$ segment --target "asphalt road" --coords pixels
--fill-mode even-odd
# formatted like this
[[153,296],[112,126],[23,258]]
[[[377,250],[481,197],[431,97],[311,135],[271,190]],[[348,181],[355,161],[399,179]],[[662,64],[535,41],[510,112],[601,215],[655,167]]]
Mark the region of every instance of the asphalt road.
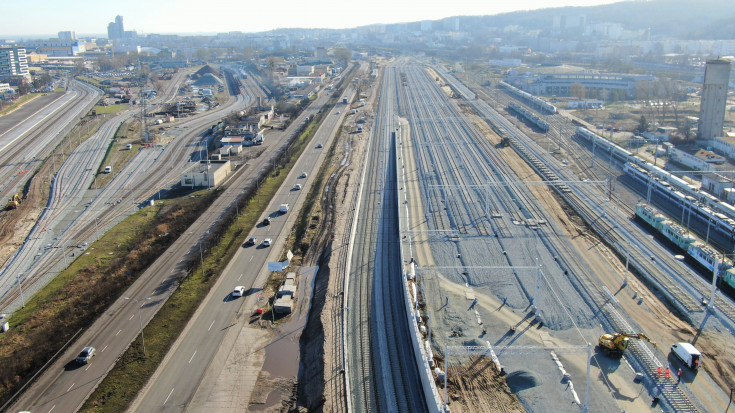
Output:
[[[119,356],[139,334],[139,321],[135,321],[127,312],[137,315],[137,306],[131,305],[134,301],[124,300],[125,295],[134,299],[152,298],[144,301],[140,312],[143,324],[149,320],[175,287],[177,279],[182,275],[184,259],[190,254],[197,253],[198,240],[211,224],[211,219],[201,219],[164,254],[148,270],[96,323],[78,337],[76,342],[67,348],[60,356],[17,401],[14,410],[49,411],[74,411],[79,408],[97,384],[102,380]],[[124,173],[115,179],[103,193],[96,196],[93,201],[105,206],[89,208],[82,206],[77,212],[93,213],[83,218],[70,218],[63,214],[58,216],[59,222],[79,222],[76,231],[57,241],[61,246],[70,239],[81,240],[97,234],[97,225],[95,217],[106,211],[111,217],[116,214],[111,208],[119,208],[130,213],[131,205],[107,202],[121,196],[120,190],[125,188],[125,182],[131,177]],[[138,178],[148,183],[129,189],[141,192],[124,193],[139,202],[143,193],[154,191],[157,185],[169,181],[166,177],[178,173],[172,168],[159,168],[144,174],[137,173]],[[160,158],[160,162],[184,165],[192,148],[187,144],[189,140],[181,139],[170,147],[171,159]],[[87,367],[80,368],[67,364],[87,344],[97,348],[98,354]],[[195,129],[211,122],[216,113],[208,113],[189,122],[192,137],[196,136]],[[127,166],[133,169],[137,168],[137,162],[147,162],[147,153]],[[224,197],[214,208],[224,209],[230,200]],[[59,253],[53,253],[49,257],[63,263]],[[74,169],[79,166],[73,159],[68,165]],[[107,221],[101,220],[102,232]],[[88,184],[80,188],[87,190]],[[83,197],[74,200],[81,202]]]
[[[10,410],[55,411],[75,411],[80,407],[95,387],[112,367],[119,356],[139,334],[139,322],[145,326],[168,296],[172,293],[184,271],[183,262],[191,254],[199,254],[199,244],[206,236],[207,230],[212,223],[212,217],[218,216],[226,208],[230,206],[234,194],[226,195],[218,199],[203,216],[160,257],[116,303],[69,347],[60,356],[21,397]],[[89,365],[79,369],[67,364],[87,344],[98,348],[98,354]],[[256,161],[251,163],[250,167],[257,171],[267,165],[268,156],[262,156]],[[267,251],[255,248],[255,254],[265,258]],[[296,197],[296,193],[288,193],[285,199]],[[234,304],[225,300],[226,296],[221,296],[224,304]],[[138,306],[133,299],[142,303],[139,314]],[[239,192],[242,186],[235,185],[234,191]],[[304,115],[314,115],[308,109]],[[230,308],[226,307],[223,314],[227,313]],[[273,248],[280,246],[277,241]],[[141,318],[135,323],[138,314]],[[129,296],[132,300],[124,300]]]
[[[190,404],[199,389],[211,389],[213,384],[201,382],[213,358],[218,351],[230,352],[228,348],[219,349],[226,334],[236,334],[239,329],[247,324],[254,308],[246,303],[247,297],[261,290],[268,276],[267,261],[280,261],[284,242],[290,233],[304,197],[309,189],[311,180],[317,172],[334,135],[346,113],[346,105],[338,104],[330,113],[326,114],[323,122],[310,145],[304,152],[260,219],[260,223],[246,237],[256,236],[258,240],[257,245],[244,247],[237,253],[192,320],[148,385],[135,402],[130,411],[163,412],[184,411],[190,409],[196,411],[203,406]],[[231,294],[234,286],[243,285],[248,292],[244,298],[233,298]],[[289,204],[289,210],[285,215],[278,212],[279,206],[283,203]],[[272,238],[272,246],[266,248],[262,243],[265,238]],[[261,225],[266,216],[271,217],[271,225]],[[302,190],[294,190],[295,184],[303,184]],[[307,172],[308,178],[300,178],[302,172]],[[250,398],[248,394],[242,401],[246,404]],[[203,404],[207,397],[197,397]],[[345,94],[354,95],[354,89]],[[324,147],[317,148],[318,143]]]

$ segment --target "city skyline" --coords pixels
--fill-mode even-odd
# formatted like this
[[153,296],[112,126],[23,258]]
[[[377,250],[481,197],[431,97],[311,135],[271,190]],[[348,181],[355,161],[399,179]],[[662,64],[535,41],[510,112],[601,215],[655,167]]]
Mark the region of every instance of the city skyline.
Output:
[[[570,6],[588,6],[615,3],[611,0],[531,0],[521,3],[505,0],[497,2],[482,2],[474,0],[460,0],[453,2],[430,1],[421,3],[413,2],[391,2],[387,0],[377,0],[364,8],[354,4],[328,0],[317,5],[290,0],[279,3],[277,8],[268,3],[228,4],[227,0],[214,0],[204,3],[191,0],[172,1],[166,0],[149,3],[137,0],[109,4],[90,0],[75,0],[72,5],[51,0],[38,0],[33,7],[44,11],[28,19],[8,19],[0,30],[0,38],[29,38],[54,37],[58,31],[74,31],[80,36],[107,36],[107,26],[118,14],[124,17],[126,30],[134,30],[141,34],[154,33],[204,34],[235,31],[248,32],[260,32],[282,28],[313,28],[342,29],[377,24],[387,24],[428,20],[437,20],[449,17],[465,15],[491,15],[515,11]],[[16,2],[3,4],[5,15],[22,15],[28,13],[26,5]]]

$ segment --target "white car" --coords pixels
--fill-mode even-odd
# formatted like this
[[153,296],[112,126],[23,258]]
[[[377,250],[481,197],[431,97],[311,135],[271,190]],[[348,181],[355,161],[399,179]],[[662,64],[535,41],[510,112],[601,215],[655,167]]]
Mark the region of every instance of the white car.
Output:
[[233,297],[241,297],[243,296],[245,291],[245,287],[243,286],[236,286],[233,291],[232,294]]
[[302,175],[301,173],[300,178],[307,178],[308,175],[307,172],[302,172]]
[[265,238],[262,244],[264,247],[268,247],[271,246],[272,242],[273,241],[269,238]]
[[302,185],[301,184],[297,184],[294,186],[294,190],[300,190],[302,189]]

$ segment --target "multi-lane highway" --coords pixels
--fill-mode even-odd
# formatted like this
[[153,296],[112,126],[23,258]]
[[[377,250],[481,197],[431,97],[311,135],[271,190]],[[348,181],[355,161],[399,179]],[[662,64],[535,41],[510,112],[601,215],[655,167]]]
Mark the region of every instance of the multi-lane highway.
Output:
[[[324,119],[311,142],[302,155],[260,219],[258,224],[246,237],[257,237],[255,245],[244,246],[234,257],[165,360],[130,410],[154,412],[223,410],[228,405],[228,411],[244,411],[249,405],[251,388],[238,381],[239,376],[229,371],[241,368],[241,364],[229,365],[223,362],[231,352],[233,343],[249,326],[249,316],[258,305],[256,295],[252,293],[240,298],[233,298],[231,294],[235,286],[242,285],[249,291],[262,291],[268,277],[267,262],[279,260],[282,255],[283,246],[291,231],[306,194],[326,155],[326,151],[337,132],[347,112],[345,104],[339,104],[331,111],[324,115]],[[312,118],[329,96],[323,93],[294,123],[302,122],[305,116]],[[285,214],[278,212],[279,206],[284,203],[289,204],[289,211]],[[212,394],[222,394],[221,386],[225,386],[230,390],[213,401]],[[351,86],[344,94],[351,101],[355,93]],[[271,246],[262,245],[266,238],[273,240]],[[272,218],[269,225],[261,224],[266,217]],[[294,189],[297,184],[303,185],[301,189]],[[239,352],[249,353],[240,347]],[[252,352],[260,350],[253,347]]]
[[[22,397],[16,404],[17,409],[60,409],[64,411],[73,411],[79,407],[114,363],[119,355],[139,333],[138,325],[130,314],[137,315],[137,304],[123,298],[110,307],[106,317],[94,323],[47,371]],[[250,162],[245,170],[228,183],[226,190],[201,218],[154,263],[124,295],[138,300],[141,305],[140,316],[144,326],[148,322],[177,285],[185,270],[182,266],[190,254],[198,253],[202,241],[206,240],[208,229],[227,208],[232,208],[243,188],[255,185],[256,172],[265,169],[306,116],[312,117],[326,101],[327,96],[318,98],[285,132],[269,135],[265,145],[266,151],[255,161]],[[64,370],[65,363],[74,357],[78,345],[94,345],[100,352],[88,369],[74,370]],[[215,342],[197,350],[198,358],[189,356],[192,362],[200,363],[202,373],[207,364],[204,360],[211,357],[217,346]],[[188,144],[184,139],[179,149],[169,151],[180,154],[167,161],[167,166],[190,156],[192,150],[199,151],[199,147]],[[274,236],[275,245],[269,249],[253,249],[263,260],[270,250],[275,251],[284,241]],[[239,302],[220,301],[230,295],[226,294],[213,301],[226,306],[220,310],[227,314]],[[176,173],[165,166],[155,180],[160,185]],[[173,400],[189,399],[193,393],[172,395]],[[299,193],[286,191],[285,198],[296,201]],[[231,317],[219,317],[219,323],[231,322]],[[189,382],[192,392],[196,387],[197,379]],[[171,147],[158,156],[160,162]],[[316,157],[323,151],[312,148]],[[202,124],[210,124],[213,119],[204,119]],[[200,335],[192,335],[192,339],[195,344]],[[228,291],[233,286],[227,285],[222,287]],[[186,377],[191,376],[191,370],[187,370]],[[158,395],[149,389],[147,394]],[[200,333],[208,334],[209,324],[206,330]],[[159,399],[154,404],[163,405]]]

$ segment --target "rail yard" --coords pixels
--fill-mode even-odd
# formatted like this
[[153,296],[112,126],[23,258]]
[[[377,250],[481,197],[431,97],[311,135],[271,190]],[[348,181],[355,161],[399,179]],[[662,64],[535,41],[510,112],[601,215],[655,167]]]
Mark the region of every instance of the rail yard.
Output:
[[[204,275],[204,248],[217,221],[241,214],[239,196],[256,190],[308,124],[314,122],[315,133],[253,228],[242,229],[241,245],[150,379],[128,406],[129,411],[157,411],[270,409],[279,404],[270,395],[279,395],[283,406],[295,407],[295,392],[267,373],[279,363],[267,349],[318,319],[320,333],[301,340],[301,355],[278,355],[294,364],[315,366],[321,380],[310,400],[326,411],[504,411],[647,411],[705,412],[725,410],[733,367],[735,307],[730,296],[735,276],[732,261],[715,252],[733,249],[733,215],[725,205],[656,164],[656,158],[628,150],[587,129],[569,113],[505,83],[482,86],[425,60],[402,57],[380,60],[374,80],[367,76],[366,64],[351,65],[334,83],[338,88],[321,90],[283,132],[269,131],[261,151],[247,159],[210,208],[97,320],[63,349],[13,401],[13,408],[78,411],[164,304],[190,269],[183,264],[199,257]],[[164,145],[146,145],[102,187],[95,186],[104,155],[118,127],[135,114],[128,110],[108,118],[86,139],[70,137],[54,149],[46,133],[35,131],[38,150],[12,166],[24,148],[4,152],[3,188],[14,207],[4,214],[30,213],[26,200],[14,195],[25,180],[17,169],[33,169],[46,158],[49,192],[47,207],[34,206],[37,214],[25,240],[9,258],[0,275],[0,304],[15,310],[85,250],[128,216],[167,195],[183,174],[214,158],[208,152],[212,132],[225,115],[248,108],[268,94],[249,72],[234,68],[228,75],[228,102],[176,125]],[[275,317],[275,280],[291,265],[292,253],[286,251],[308,199],[320,199],[321,211],[310,217],[317,234],[299,275],[303,287],[313,266],[314,295],[297,298],[298,318],[310,314],[294,331],[284,331],[290,316]],[[89,109],[84,100],[96,98],[96,88],[72,81],[70,91],[53,122]],[[69,369],[67,361],[91,343],[100,352],[85,368]],[[183,78],[179,75],[168,86],[160,103],[171,101]],[[322,168],[332,168],[332,174],[316,180]],[[65,151],[57,169],[55,151]],[[88,368],[96,379],[83,382]],[[681,377],[661,377],[680,370]]]

